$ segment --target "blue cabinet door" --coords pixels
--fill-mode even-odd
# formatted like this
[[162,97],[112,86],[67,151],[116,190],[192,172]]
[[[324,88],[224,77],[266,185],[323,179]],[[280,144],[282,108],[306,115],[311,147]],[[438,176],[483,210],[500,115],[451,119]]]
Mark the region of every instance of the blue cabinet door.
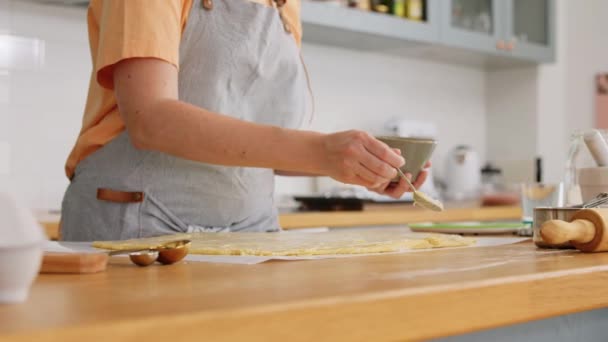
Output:
[[446,45],[494,54],[507,54],[504,49],[505,17],[505,5],[504,0],[445,0],[441,2],[441,21],[440,34],[442,43]]
[[393,49],[409,43],[439,43],[439,26],[440,22],[439,13],[440,3],[444,0],[427,0],[425,11],[426,21],[414,21],[390,15],[336,6],[331,6],[322,2],[302,1],[302,20],[304,28],[304,40],[309,42],[318,43],[357,49],[382,51],[388,49]]
[[555,0],[510,0],[506,1],[508,14],[506,25],[506,30],[507,50],[509,50],[512,56],[528,60],[532,60],[538,62],[551,62],[555,60],[556,20]]

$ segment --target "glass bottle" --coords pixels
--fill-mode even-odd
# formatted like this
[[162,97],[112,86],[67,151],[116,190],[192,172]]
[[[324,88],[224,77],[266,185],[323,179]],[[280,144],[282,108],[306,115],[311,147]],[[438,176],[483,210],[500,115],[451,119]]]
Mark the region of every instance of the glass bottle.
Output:
[[584,148],[584,131],[576,131],[570,135],[570,145],[565,166],[564,182],[565,198],[565,206],[570,206],[582,204],[582,197],[578,179],[578,175],[577,168],[580,167],[582,157],[580,153],[581,149]]

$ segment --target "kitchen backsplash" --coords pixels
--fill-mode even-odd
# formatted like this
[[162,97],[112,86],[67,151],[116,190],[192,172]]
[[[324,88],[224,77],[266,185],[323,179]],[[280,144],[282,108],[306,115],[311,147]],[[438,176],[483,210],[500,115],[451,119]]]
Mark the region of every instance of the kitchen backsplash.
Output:
[[[64,161],[80,128],[91,68],[87,38],[85,9],[47,6],[15,0],[0,0],[0,44],[6,43],[8,35],[23,38],[26,46],[39,46],[28,51],[43,59],[17,67],[3,66],[0,54],[0,188],[15,192],[33,208],[59,208],[64,190],[68,183],[63,171]],[[310,129],[327,132],[353,128],[368,130],[372,133],[381,133],[386,122],[394,117],[435,122],[440,142],[434,158],[436,175],[441,175],[444,156],[449,149],[458,144],[470,144],[484,157],[486,133],[485,90],[486,75],[484,71],[466,67],[431,63],[420,60],[395,57],[365,52],[358,52],[304,43],[303,51],[304,58],[312,79],[316,109]],[[314,187],[310,178],[296,179],[278,177],[277,193],[282,194],[311,192]]]

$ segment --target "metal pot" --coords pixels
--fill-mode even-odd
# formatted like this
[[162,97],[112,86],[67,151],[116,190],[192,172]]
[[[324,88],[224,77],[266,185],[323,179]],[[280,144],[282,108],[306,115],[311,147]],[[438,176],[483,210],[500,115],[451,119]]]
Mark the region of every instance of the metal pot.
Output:
[[563,208],[549,207],[539,207],[534,209],[533,228],[533,240],[536,246],[543,248],[559,248],[563,249],[568,248],[574,248],[569,242],[558,245],[551,245],[545,242],[540,234],[540,228],[543,223],[550,220],[556,220],[571,221],[573,215],[582,208],[561,207]]

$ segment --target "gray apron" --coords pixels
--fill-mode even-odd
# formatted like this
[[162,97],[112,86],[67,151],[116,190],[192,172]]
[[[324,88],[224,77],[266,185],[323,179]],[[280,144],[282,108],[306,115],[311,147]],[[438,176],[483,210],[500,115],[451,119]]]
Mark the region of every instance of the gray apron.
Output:
[[[266,232],[280,230],[273,198],[274,186],[274,172],[270,169],[220,166],[186,160],[155,151],[144,151],[134,148],[125,131],[79,163],[63,200],[61,230],[62,240],[80,241],[125,239],[183,232],[218,231],[243,231]],[[179,100],[213,111],[247,121],[290,128],[297,128],[303,120],[306,104],[306,77],[295,41],[282,21],[276,8],[243,0],[215,0],[210,7],[210,0],[194,1],[180,45]]]

